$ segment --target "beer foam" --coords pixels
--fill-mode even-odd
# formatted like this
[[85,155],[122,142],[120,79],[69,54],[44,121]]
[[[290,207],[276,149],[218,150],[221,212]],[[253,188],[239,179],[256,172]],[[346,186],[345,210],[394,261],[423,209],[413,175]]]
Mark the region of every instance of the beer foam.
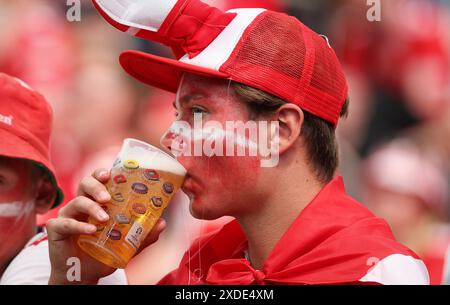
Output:
[[118,156],[120,163],[116,165],[122,166],[125,161],[130,160],[134,160],[138,162],[140,168],[144,168],[170,172],[177,175],[184,176],[186,173],[186,169],[177,161],[172,157],[166,153],[161,150],[154,147],[144,142],[138,140],[132,139],[125,139],[123,147]]

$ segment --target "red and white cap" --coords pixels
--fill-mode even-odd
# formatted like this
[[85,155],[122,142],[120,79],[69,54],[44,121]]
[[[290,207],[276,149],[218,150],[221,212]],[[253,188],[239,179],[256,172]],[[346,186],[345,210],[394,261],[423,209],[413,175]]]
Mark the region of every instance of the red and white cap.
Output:
[[55,176],[55,171],[49,157],[49,144],[52,126],[52,111],[50,106],[47,102],[44,97],[32,89],[25,83],[19,79],[0,73],[0,137],[1,141],[0,148],[0,156],[30,160],[45,170],[53,183],[57,191],[57,195],[54,204],[55,207],[63,201],[63,193],[57,183]]
[[135,78],[150,85],[173,92],[177,91],[183,73],[191,73],[204,76],[228,79],[260,89],[299,106],[304,110],[336,125],[347,94],[347,85],[344,74],[335,53],[325,37],[317,34],[295,18],[282,13],[256,8],[235,9],[223,12],[197,0],[93,0],[95,6],[106,20],[119,30],[138,37],[162,43],[172,48],[178,60],[159,57],[151,54],[135,51],[127,51],[120,56],[120,61],[124,69]]

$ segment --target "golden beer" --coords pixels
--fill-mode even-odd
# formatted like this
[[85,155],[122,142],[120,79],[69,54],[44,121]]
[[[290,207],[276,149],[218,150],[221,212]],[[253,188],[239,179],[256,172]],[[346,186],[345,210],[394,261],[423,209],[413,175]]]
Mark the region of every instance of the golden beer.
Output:
[[80,235],[78,245],[89,255],[107,265],[116,268],[124,268],[139,248],[141,243],[150,232],[169,204],[172,198],[183,183],[186,171],[176,160],[158,149],[143,142],[131,139],[126,139],[122,150],[111,171],[111,178],[105,185],[111,195],[111,201],[101,207],[109,214],[110,218],[106,223],[100,223],[89,218],[89,222],[97,226],[97,232],[93,235]]

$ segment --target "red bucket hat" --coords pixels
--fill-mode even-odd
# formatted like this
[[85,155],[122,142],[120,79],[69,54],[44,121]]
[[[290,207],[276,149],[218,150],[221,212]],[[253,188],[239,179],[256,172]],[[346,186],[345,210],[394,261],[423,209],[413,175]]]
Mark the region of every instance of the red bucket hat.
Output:
[[160,57],[146,53],[134,51],[127,51],[121,55],[120,61],[124,69],[135,78],[150,85],[173,92],[177,91],[182,75],[187,72],[204,76],[228,79],[260,89],[299,106],[304,110],[336,125],[343,105],[347,96],[347,85],[344,74],[335,53],[325,37],[317,34],[295,18],[282,13],[256,8],[236,9],[225,12],[196,0],[130,0],[125,3],[118,0],[93,0],[95,6],[107,21],[120,30],[139,37],[162,43],[172,48],[178,60]]
[[49,157],[49,143],[52,126],[52,111],[50,106],[46,101],[43,96],[33,90],[22,81],[16,78],[0,73],[0,137],[1,141],[0,148],[0,156],[30,160],[46,171],[57,190],[57,195],[53,207],[55,207],[61,203],[63,199],[63,193],[56,182],[55,173]]

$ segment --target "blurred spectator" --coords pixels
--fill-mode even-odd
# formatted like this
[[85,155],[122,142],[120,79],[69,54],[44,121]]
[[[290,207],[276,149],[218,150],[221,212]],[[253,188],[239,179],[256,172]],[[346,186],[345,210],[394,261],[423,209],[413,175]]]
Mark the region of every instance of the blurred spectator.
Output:
[[444,223],[445,219],[443,216],[449,203],[449,191],[446,178],[439,168],[408,140],[404,139],[397,139],[373,152],[365,162],[362,169],[365,185],[365,201],[372,210],[379,216],[387,220],[390,225],[397,240],[415,251],[424,261],[429,271],[432,284],[440,284],[442,279],[442,273],[446,249],[450,243],[450,226]]
[[[446,176],[447,182],[450,189],[450,142],[446,139],[450,139],[450,95],[449,97],[446,108],[442,109],[441,113],[436,118],[407,131],[406,133],[411,140],[415,143],[416,147],[420,147],[421,151],[427,158],[432,159]],[[447,220],[450,219],[450,206],[447,204],[447,208],[443,215]]]
[[7,272],[17,259],[13,260],[26,244],[33,242],[33,237],[38,231],[36,225],[36,215],[44,213],[52,207],[61,203],[62,199],[62,194],[55,179],[54,170],[49,158],[49,144],[52,125],[52,110],[45,99],[21,80],[2,73],[0,73],[0,222],[0,277],[3,283],[4,278],[15,276],[13,272]]
[[[63,91],[67,90],[74,74],[75,64],[73,55],[75,52],[73,35],[71,35],[69,27],[57,5],[52,1],[20,1],[5,1],[2,5],[2,10],[4,6],[9,17],[5,19],[1,32],[2,36],[2,48],[0,52],[0,70],[16,76],[33,86],[37,90],[44,92],[53,106],[58,105],[52,103],[57,98],[61,98]],[[58,112],[57,106],[54,112]]]
[[373,101],[374,106],[367,106],[371,111],[366,113],[367,130],[361,129],[354,129],[357,138],[363,139],[356,143],[364,155],[379,141],[390,139],[403,130],[438,116],[444,107],[450,76],[448,33],[449,24],[449,11],[436,1],[418,0],[382,1],[382,9],[381,22],[368,22],[366,18],[367,6],[365,1],[342,1],[340,6],[331,23],[333,31],[332,40],[343,63],[351,74],[360,77],[357,83],[372,84],[365,89],[371,91],[372,99],[357,100],[353,103],[365,103]]

